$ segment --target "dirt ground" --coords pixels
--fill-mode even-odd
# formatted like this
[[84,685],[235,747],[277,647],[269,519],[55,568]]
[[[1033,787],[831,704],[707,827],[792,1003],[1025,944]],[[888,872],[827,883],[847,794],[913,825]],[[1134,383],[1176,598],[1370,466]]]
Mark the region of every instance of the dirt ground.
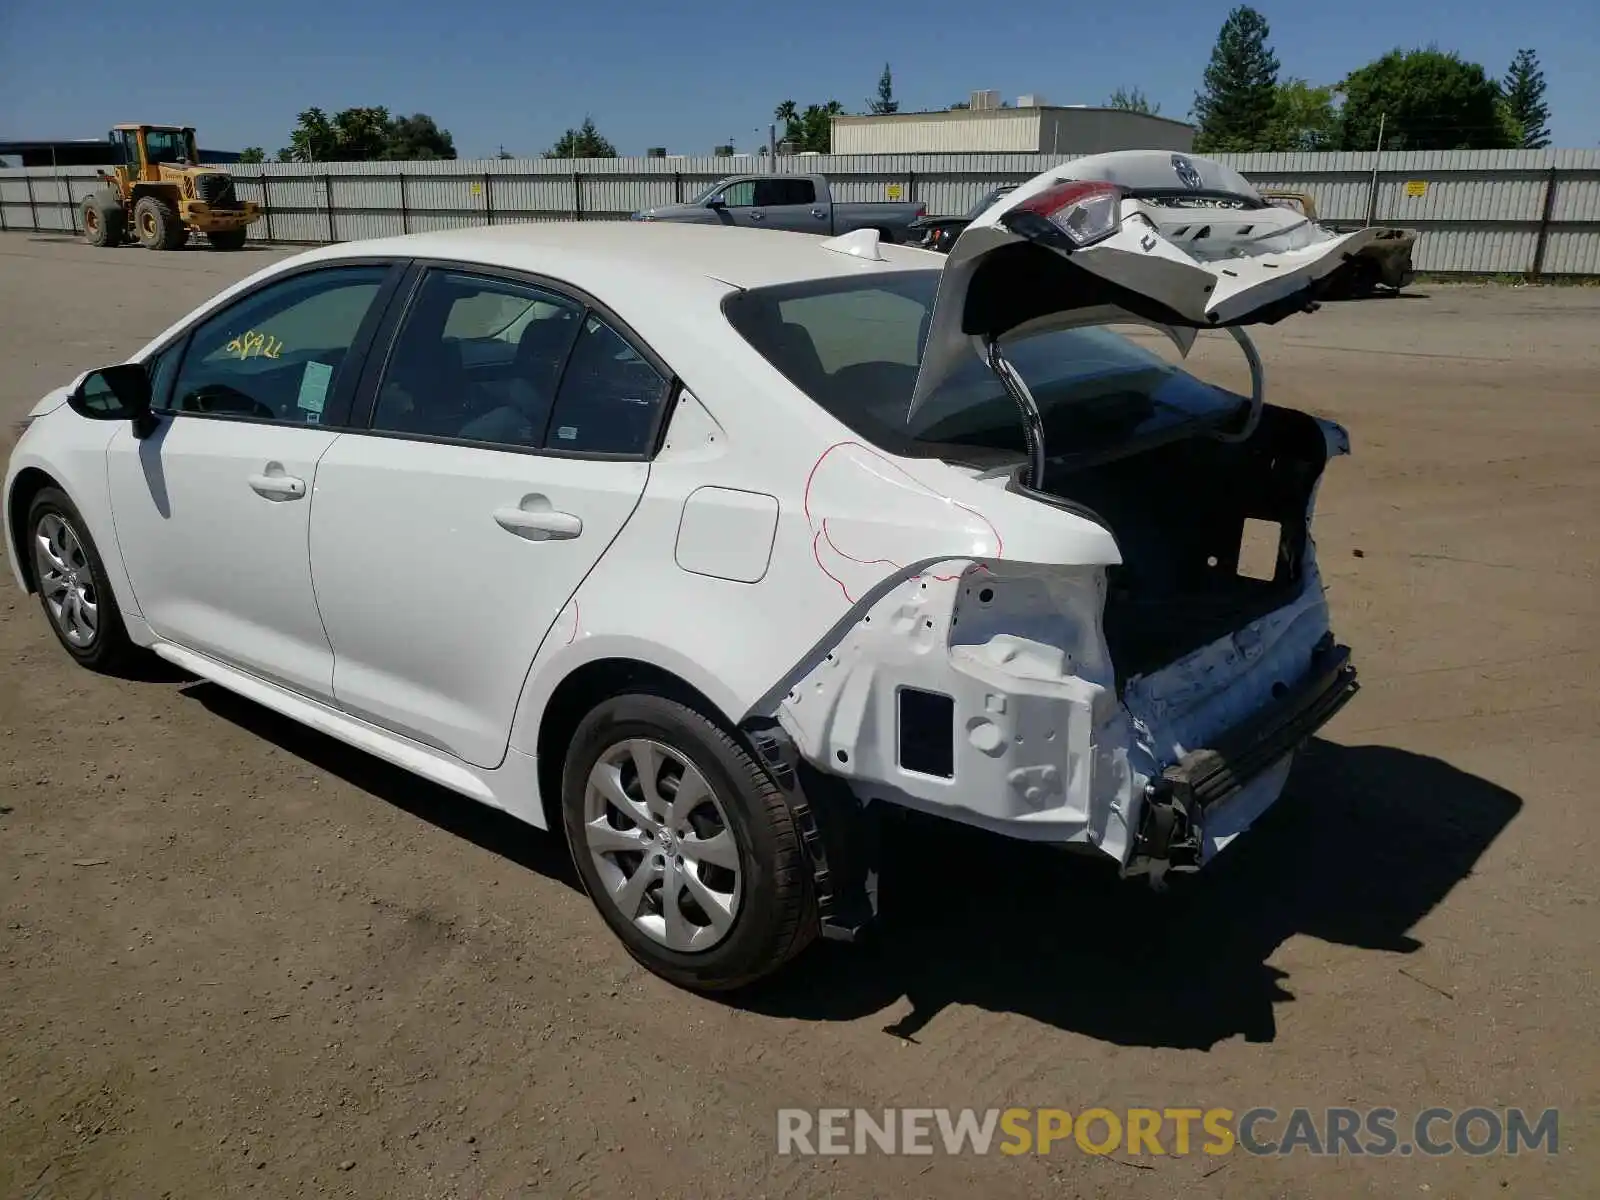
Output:
[[[680,993],[633,966],[577,888],[562,845],[202,684],[175,677],[114,681],[73,668],[31,598],[0,582],[0,1196],[65,1197],[948,1196],[1132,1197],[1585,1196],[1600,1178],[1596,854],[1600,811],[1584,777],[1600,777],[1600,290],[1426,286],[1405,297],[1338,304],[1259,333],[1274,398],[1336,417],[1350,428],[1355,456],[1334,463],[1321,492],[1318,546],[1340,635],[1355,648],[1365,688],[1300,760],[1281,805],[1194,885],[1160,898],[1058,857],[952,829],[908,828],[898,834],[883,876],[884,940],[873,950],[820,946],[759,992],[730,1004]],[[1031,1106],[1395,1107],[1404,1123],[1428,1106],[1560,1109],[1560,1154],[1362,1158],[1084,1155],[802,1158],[774,1153],[777,1107]],[[9,428],[47,388],[132,351],[200,300],[278,253],[110,251],[16,234],[0,237],[0,420]]]

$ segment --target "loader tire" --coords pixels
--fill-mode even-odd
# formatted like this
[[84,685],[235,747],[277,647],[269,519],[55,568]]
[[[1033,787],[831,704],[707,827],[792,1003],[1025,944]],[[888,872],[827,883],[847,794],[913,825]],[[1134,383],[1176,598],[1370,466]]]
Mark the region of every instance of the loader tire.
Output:
[[242,227],[237,229],[212,231],[206,234],[210,247],[215,250],[238,250],[243,248],[247,239],[247,229]]
[[98,248],[115,247],[123,243],[126,231],[126,216],[121,203],[112,193],[103,190],[94,192],[82,201],[81,213],[85,242]]
[[144,248],[152,250],[175,250],[181,247],[187,239],[187,234],[177,210],[166,201],[157,196],[147,195],[137,200],[133,212],[135,229],[139,242]]

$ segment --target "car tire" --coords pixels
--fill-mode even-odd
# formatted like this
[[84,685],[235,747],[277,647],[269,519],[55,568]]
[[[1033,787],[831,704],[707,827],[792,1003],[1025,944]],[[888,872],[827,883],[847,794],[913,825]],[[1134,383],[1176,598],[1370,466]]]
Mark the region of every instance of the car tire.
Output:
[[142,247],[152,250],[177,250],[187,241],[187,232],[182,223],[180,215],[172,205],[160,197],[146,194],[134,204],[133,215],[136,235]]
[[82,517],[67,495],[56,487],[44,487],[34,496],[26,516],[32,576],[45,615],[59,642],[80,665],[100,672],[115,673],[125,668],[138,651],[129,638],[102,559]]
[[[777,970],[811,941],[818,926],[809,862],[793,812],[784,793],[740,741],[701,712],[665,695],[640,692],[618,695],[599,704],[580,723],[567,750],[562,779],[562,811],[568,843],[582,884],[604,919],[637,962],[673,984],[697,991],[724,991],[744,986]],[[678,798],[687,785],[696,795],[687,812],[679,810]],[[642,782],[649,768],[656,786],[647,792]]]

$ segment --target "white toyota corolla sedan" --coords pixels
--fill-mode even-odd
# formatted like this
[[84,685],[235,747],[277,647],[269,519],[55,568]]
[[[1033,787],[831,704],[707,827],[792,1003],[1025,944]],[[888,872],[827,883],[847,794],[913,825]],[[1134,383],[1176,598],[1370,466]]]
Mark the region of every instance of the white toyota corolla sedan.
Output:
[[[106,671],[146,652],[538,828],[563,829],[588,894],[631,953],[666,979],[701,989],[733,987],[771,972],[818,934],[851,938],[873,916],[875,817],[891,805],[1110,857],[1130,876],[1199,868],[1279,796],[1294,752],[1355,690],[1348,651],[1334,642],[1308,527],[1317,482],[1347,441],[1338,426],[1263,401],[1260,365],[1240,327],[1300,312],[1364,235],[1334,236],[1262,200],[1237,174],[1200,158],[1142,152],[1079,160],[1021,186],[972,223],[948,256],[844,237],[649,223],[521,224],[331,246],[278,262],[213,298],[123,363],[88,373],[35,406],[5,476],[3,509],[13,570],[78,663]],[[1248,396],[1208,384],[1109,323],[1150,325],[1185,353],[1200,327],[1235,330],[1255,379]],[[1246,521],[1275,531],[1266,571],[1240,567]]]

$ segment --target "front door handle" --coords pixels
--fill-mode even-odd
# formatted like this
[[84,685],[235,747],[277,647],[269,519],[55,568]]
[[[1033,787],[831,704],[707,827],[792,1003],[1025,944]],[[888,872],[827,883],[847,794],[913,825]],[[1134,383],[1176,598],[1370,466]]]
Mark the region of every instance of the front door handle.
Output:
[[506,507],[495,510],[493,516],[495,521],[504,529],[530,540],[564,540],[578,537],[582,531],[582,521],[577,515],[545,509],[533,509]]
[[277,501],[293,500],[304,497],[306,493],[306,484],[303,479],[279,473],[249,475],[247,482],[253,491],[266,498]]
[[752,210],[749,214],[750,220],[759,221],[764,219],[764,213],[758,210]]

